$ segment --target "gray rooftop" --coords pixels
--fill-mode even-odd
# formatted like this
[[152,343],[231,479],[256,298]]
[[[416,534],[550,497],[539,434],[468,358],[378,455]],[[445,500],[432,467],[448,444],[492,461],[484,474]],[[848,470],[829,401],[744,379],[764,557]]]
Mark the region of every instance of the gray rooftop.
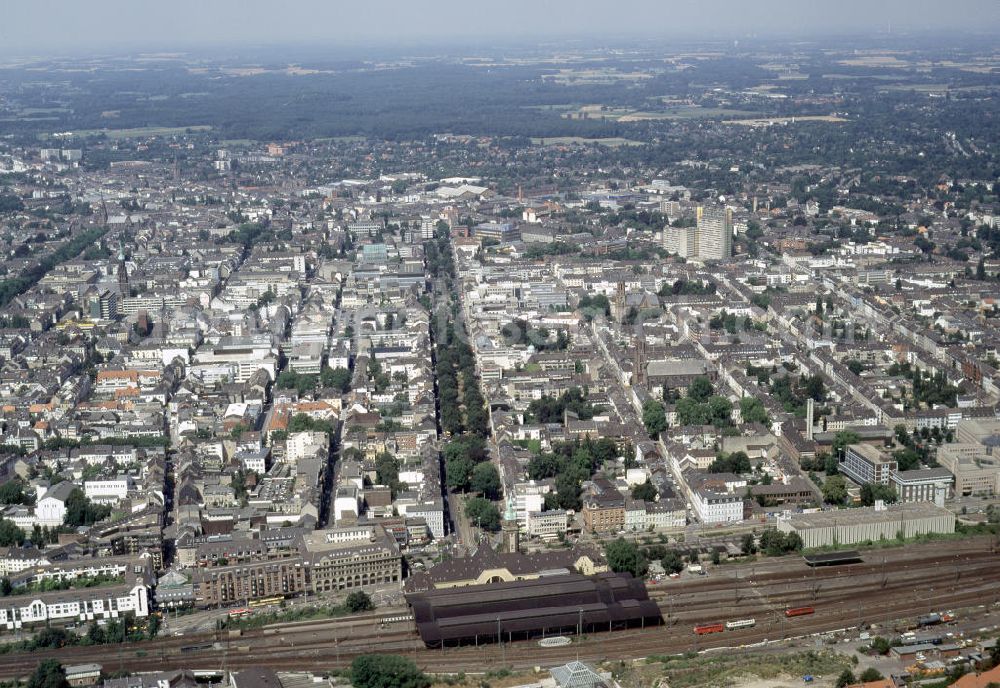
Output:
[[796,528],[808,528],[829,527],[839,525],[851,525],[875,522],[898,521],[945,516],[953,516],[952,512],[928,502],[916,502],[891,505],[883,510],[871,508],[844,509],[840,510],[805,514],[793,514],[787,521]]

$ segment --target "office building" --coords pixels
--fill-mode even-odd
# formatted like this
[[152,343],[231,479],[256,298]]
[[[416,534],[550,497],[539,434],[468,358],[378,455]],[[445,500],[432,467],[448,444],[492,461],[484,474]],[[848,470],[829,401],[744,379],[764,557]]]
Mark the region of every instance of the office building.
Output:
[[839,470],[860,485],[871,483],[890,485],[890,475],[897,470],[897,464],[876,448],[870,445],[862,444],[851,444],[846,449],[844,459],[839,465]]
[[97,320],[110,320],[116,318],[119,314],[119,293],[106,289],[98,293],[94,293],[90,295],[87,301],[87,311],[90,319]]
[[894,471],[890,477],[890,483],[894,488],[901,502],[916,502],[920,501],[933,502],[939,506],[944,506],[944,500],[952,496],[953,474],[947,468],[937,467],[932,468],[903,471]]
[[366,244],[362,245],[362,262],[370,264],[384,264],[388,261],[387,246],[383,243],[374,243],[372,244]]
[[697,223],[697,256],[703,260],[727,260],[732,254],[733,221],[731,208],[705,208],[699,207]]
[[348,229],[356,236],[375,236],[384,231],[385,227],[381,220],[364,220],[362,219],[348,224]]
[[436,231],[436,225],[437,221],[431,216],[421,216],[420,229],[420,238],[424,240],[430,240],[434,239]]
[[247,603],[251,600],[265,597],[298,595],[309,589],[308,567],[304,566],[301,556],[274,561],[245,562],[238,565],[215,566],[195,569],[192,580],[196,606],[203,608]]
[[966,496],[975,494],[990,495],[997,493],[1000,482],[1000,452],[991,452],[989,448],[977,443],[959,442],[940,446],[936,460],[954,475],[954,492],[959,495]]
[[361,527],[337,528],[315,531],[302,536],[303,559],[308,565],[312,592],[317,594],[384,584],[399,583],[403,578],[402,558],[396,543],[380,524]]
[[527,529],[530,536],[545,539],[557,539],[560,533],[565,534],[568,526],[568,513],[564,510],[550,510],[550,511],[528,512],[527,517]]
[[485,240],[488,239],[502,243],[516,240],[520,238],[520,232],[518,228],[515,224],[507,222],[502,223],[498,222],[486,222],[475,226],[473,231],[475,236]]
[[694,257],[698,255],[698,232],[696,227],[680,227],[666,226],[663,231],[663,244],[665,249],[670,253],[685,258]]

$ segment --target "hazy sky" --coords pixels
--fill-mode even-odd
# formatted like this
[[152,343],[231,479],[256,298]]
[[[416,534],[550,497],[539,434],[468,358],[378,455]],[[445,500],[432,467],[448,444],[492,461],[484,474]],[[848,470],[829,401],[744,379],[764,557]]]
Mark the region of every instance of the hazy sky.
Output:
[[318,43],[341,45],[384,43],[469,43],[544,37],[628,35],[703,38],[774,34],[812,36],[829,33],[884,31],[891,21],[893,32],[970,30],[981,33],[1000,32],[1000,0],[709,0],[299,0],[3,0],[0,15],[0,50],[31,54],[80,49],[102,53],[199,45]]

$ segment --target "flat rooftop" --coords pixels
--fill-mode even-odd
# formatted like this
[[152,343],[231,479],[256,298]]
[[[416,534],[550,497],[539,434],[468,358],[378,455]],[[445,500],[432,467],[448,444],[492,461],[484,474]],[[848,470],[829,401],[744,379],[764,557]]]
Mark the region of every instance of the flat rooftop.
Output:
[[891,505],[882,510],[877,510],[873,507],[849,509],[805,514],[793,514],[787,521],[796,528],[832,527],[838,525],[850,525],[877,522],[887,522],[946,516],[955,516],[949,511],[927,501]]
[[847,447],[849,452],[853,452],[874,464],[878,464],[890,461],[893,461],[893,459],[877,448],[871,445],[865,444],[852,444]]

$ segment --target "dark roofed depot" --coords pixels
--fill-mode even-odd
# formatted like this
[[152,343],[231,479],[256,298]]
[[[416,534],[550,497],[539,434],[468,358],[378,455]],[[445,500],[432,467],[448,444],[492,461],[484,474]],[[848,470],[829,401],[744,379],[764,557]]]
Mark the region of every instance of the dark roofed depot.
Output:
[[863,560],[859,552],[854,550],[844,550],[841,551],[804,555],[803,558],[808,565],[813,567],[820,566],[831,566],[862,562]]
[[504,640],[573,632],[582,624],[583,633],[663,623],[658,605],[649,598],[643,582],[626,573],[606,573],[590,577],[576,574],[549,576],[531,580],[432,590],[407,594],[418,631],[425,644],[430,647],[452,644],[496,642],[499,633]]

